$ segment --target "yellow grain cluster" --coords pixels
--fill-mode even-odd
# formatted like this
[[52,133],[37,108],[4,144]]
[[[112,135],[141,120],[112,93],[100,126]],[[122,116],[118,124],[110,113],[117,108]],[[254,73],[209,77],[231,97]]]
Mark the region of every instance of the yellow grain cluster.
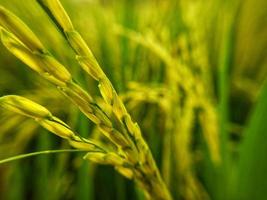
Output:
[[[207,198],[203,188],[198,181],[194,173],[193,167],[195,160],[194,154],[191,149],[191,145],[193,128],[196,119],[199,120],[200,125],[210,153],[212,161],[217,165],[220,163],[220,154],[218,130],[218,121],[215,106],[212,102],[214,98],[209,90],[211,90],[209,73],[207,69],[207,64],[206,56],[200,53],[205,52],[200,44],[198,33],[195,33],[193,54],[196,64],[199,68],[200,74],[195,73],[187,66],[188,56],[190,54],[186,48],[188,41],[182,35],[178,44],[181,46],[183,55],[178,58],[174,57],[160,44],[149,35],[143,35],[137,32],[116,25],[113,31],[117,34],[126,37],[148,49],[164,62],[167,69],[165,70],[166,74],[164,87],[168,92],[164,99],[160,101],[163,110],[167,118],[165,123],[167,131],[164,136],[164,154],[163,170],[164,178],[169,185],[170,171],[174,171],[181,179],[181,183],[184,187],[178,189],[184,197],[190,197],[192,199],[200,199]],[[173,149],[175,149],[176,157],[175,161],[178,169],[170,169],[171,165],[170,153],[172,144],[174,144]],[[134,99],[137,101],[138,95],[137,91],[142,94],[143,87],[138,86],[136,90]],[[201,111],[196,115],[195,110]],[[151,93],[147,91],[145,96]],[[153,102],[159,102],[159,98],[158,100]],[[200,196],[197,194],[203,194]]]

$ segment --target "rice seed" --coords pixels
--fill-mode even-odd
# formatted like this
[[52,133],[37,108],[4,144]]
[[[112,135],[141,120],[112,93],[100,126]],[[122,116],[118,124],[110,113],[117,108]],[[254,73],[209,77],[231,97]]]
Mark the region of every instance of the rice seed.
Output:
[[77,149],[85,150],[89,151],[97,149],[95,147],[95,144],[86,143],[83,141],[81,141],[69,140],[69,144],[73,147]]
[[1,26],[10,31],[14,33],[20,40],[24,41],[25,45],[30,49],[33,51],[38,51],[42,52],[44,48],[42,44],[32,31],[27,27],[24,22],[23,22],[16,16],[11,12],[4,8],[5,7],[0,6],[0,26]]
[[113,87],[108,79],[101,79],[100,81],[99,79],[99,84],[98,86],[101,94],[103,98],[107,103],[108,101],[108,104],[112,105],[114,91]]
[[103,73],[103,72],[100,67],[99,67],[97,62],[93,57],[83,56],[76,55],[76,59],[84,71],[88,73],[92,78],[98,81],[100,78],[104,76]]
[[4,96],[0,98],[0,105],[1,107],[10,111],[15,112],[28,117],[35,118],[50,118],[53,116],[52,115],[47,109],[42,106],[23,97],[14,95],[7,95],[9,96]]
[[124,164],[125,163],[124,159],[123,159],[115,153],[111,152],[107,153],[97,152],[88,152],[83,158],[97,163],[104,164],[112,165],[116,166],[120,166]]
[[42,66],[46,72],[54,77],[58,80],[64,83],[66,83],[70,82],[72,78],[68,70],[59,62],[53,57],[49,55],[43,54],[35,54],[37,58],[37,56],[39,56],[42,62]]
[[115,169],[121,174],[125,177],[129,179],[132,179],[134,176],[133,170],[132,169],[120,166],[116,166]]
[[92,59],[94,57],[91,51],[88,47],[85,42],[81,36],[78,32],[74,30],[70,31],[71,30],[65,30],[65,32],[64,32],[67,39],[70,44],[70,45],[76,53],[77,54],[80,56],[90,57]]

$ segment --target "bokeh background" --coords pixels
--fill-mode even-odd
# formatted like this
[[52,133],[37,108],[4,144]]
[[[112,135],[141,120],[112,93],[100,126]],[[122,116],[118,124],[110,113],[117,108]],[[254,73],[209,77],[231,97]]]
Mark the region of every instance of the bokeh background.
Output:
[[[267,181],[267,140],[267,87],[266,83],[267,71],[267,1],[263,0],[61,0],[77,29],[85,39],[105,72],[124,101],[133,118],[140,126],[156,160],[164,180],[171,192],[174,199],[181,200],[226,200],[266,199]],[[109,166],[103,166],[83,161],[81,152],[72,154],[42,155],[0,165],[0,199],[7,200],[33,199],[38,200],[70,200],[74,199],[81,200],[97,199],[102,200],[144,200],[143,192],[130,180],[126,180]],[[27,97],[46,107],[55,115],[62,119],[83,136],[105,141],[96,128],[55,88],[17,59],[0,44],[0,95],[17,94]],[[1,0],[0,4],[15,13],[29,26],[52,54],[70,70],[76,80],[95,97],[99,96],[96,84],[82,72],[75,60],[75,55],[57,29],[37,3],[31,0]],[[66,142],[41,128],[32,120],[1,110],[0,115],[0,159],[25,153],[49,149],[57,149],[70,148]]]

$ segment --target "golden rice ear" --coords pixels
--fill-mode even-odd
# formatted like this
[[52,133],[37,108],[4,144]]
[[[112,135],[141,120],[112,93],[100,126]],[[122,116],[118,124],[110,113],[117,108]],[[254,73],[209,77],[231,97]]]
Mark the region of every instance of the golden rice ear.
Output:
[[[1,37],[3,42],[9,50],[36,71],[51,82],[58,86],[61,91],[74,102],[87,117],[92,120],[109,139],[109,140],[117,146],[116,153],[106,151],[96,145],[96,152],[87,154],[84,158],[98,163],[113,165],[122,174],[129,178],[133,177],[153,199],[171,199],[169,192],[163,182],[158,169],[150,151],[145,141],[142,137],[139,127],[131,119],[121,99],[100,66],[89,48],[80,35],[74,28],[67,14],[61,4],[59,0],[37,0],[60,29],[70,45],[76,53],[76,58],[84,70],[96,80],[98,81],[100,92],[106,104],[111,108],[113,113],[109,115],[80,87],[72,81],[69,72],[46,51],[42,47],[42,51],[36,51],[27,40],[20,35],[16,37],[7,31],[1,31]],[[66,124],[51,115],[47,118],[37,117],[32,109],[33,114],[27,110],[28,116],[33,118],[44,127],[57,135],[70,141],[70,144],[79,148],[87,148],[81,142],[87,143],[85,140],[74,134]],[[23,115],[25,111],[15,110]],[[89,147],[94,143],[89,143]],[[128,169],[132,170],[131,173]]]
[[42,52],[44,48],[42,44],[38,38],[36,36],[28,27],[28,26],[15,15],[13,13],[1,6],[0,7],[0,26],[1,26],[10,31],[14,33],[27,47],[33,51],[37,51]]
[[73,30],[73,26],[71,21],[69,17],[61,4],[58,0],[37,0],[37,1],[43,8],[54,22],[63,33],[67,30]]

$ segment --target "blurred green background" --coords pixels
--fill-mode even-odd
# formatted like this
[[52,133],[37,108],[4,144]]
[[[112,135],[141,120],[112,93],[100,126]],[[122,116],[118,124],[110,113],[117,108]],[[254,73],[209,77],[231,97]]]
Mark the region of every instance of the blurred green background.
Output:
[[[267,140],[267,122],[267,1],[263,0],[114,0],[61,0],[77,29],[85,39],[105,72],[124,101],[133,118],[140,126],[156,160],[164,180],[171,192],[174,199],[181,200],[251,200],[266,200],[267,180]],[[0,199],[7,200],[33,199],[44,200],[74,199],[81,200],[97,199],[102,200],[144,200],[143,193],[133,183],[115,172],[112,167],[96,165],[82,160],[82,153],[44,155],[0,165]],[[28,97],[46,107],[72,127],[83,136],[105,141],[96,128],[55,88],[13,56],[0,44],[0,95],[17,94]],[[97,98],[98,94],[96,84],[82,72],[75,60],[75,55],[54,25],[34,0],[1,0],[0,4],[15,13],[29,26],[52,54],[68,67],[76,81]],[[50,149],[58,149],[69,148],[67,143],[42,129],[33,121],[18,115],[0,110],[0,159],[28,152]]]

